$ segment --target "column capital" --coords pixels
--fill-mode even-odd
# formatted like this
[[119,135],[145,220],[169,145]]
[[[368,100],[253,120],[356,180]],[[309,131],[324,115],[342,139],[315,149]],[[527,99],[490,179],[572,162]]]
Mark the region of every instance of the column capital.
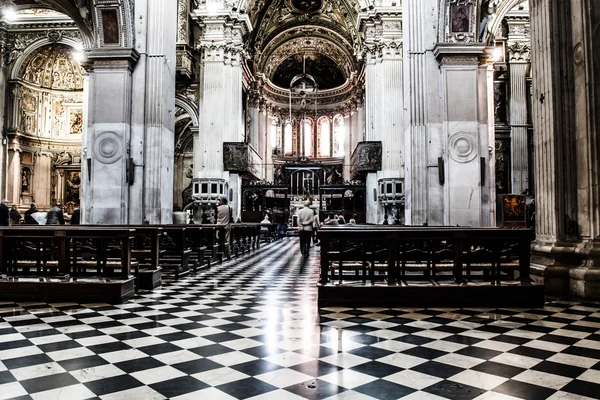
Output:
[[515,63],[519,62],[522,63],[526,63],[530,62],[530,55],[531,47],[528,41],[509,41],[507,45],[507,49],[509,57],[509,63]]
[[379,8],[359,15],[358,24],[359,31],[364,35],[364,40],[361,51],[361,57],[368,63],[374,63],[383,61],[385,59],[402,59],[403,47],[403,32],[402,13],[400,8],[383,9]]
[[83,63],[86,68],[92,70],[129,69],[131,72],[140,58],[140,53],[136,50],[132,48],[117,48],[113,49],[95,49],[86,52],[87,59],[88,63]]

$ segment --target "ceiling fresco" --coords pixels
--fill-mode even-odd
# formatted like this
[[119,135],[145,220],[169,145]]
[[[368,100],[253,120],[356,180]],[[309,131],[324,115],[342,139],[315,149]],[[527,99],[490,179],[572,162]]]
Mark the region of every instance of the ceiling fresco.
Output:
[[313,76],[320,90],[330,89],[341,86],[346,80],[342,71],[335,62],[325,55],[321,54],[312,54],[308,55],[296,54],[289,57],[279,65],[273,76],[272,82],[276,85],[282,88],[289,88],[292,78],[303,73],[303,66],[305,63],[305,73]]

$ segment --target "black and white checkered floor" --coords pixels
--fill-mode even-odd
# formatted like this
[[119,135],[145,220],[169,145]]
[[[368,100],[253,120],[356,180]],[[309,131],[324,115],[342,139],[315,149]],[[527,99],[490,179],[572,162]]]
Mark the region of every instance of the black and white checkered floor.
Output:
[[552,300],[542,309],[490,309],[316,308],[317,249],[305,263],[300,259],[297,238],[265,246],[261,251],[224,264],[121,305],[93,304],[0,303],[0,399],[174,399],[354,399],[528,399],[600,399],[600,304]]

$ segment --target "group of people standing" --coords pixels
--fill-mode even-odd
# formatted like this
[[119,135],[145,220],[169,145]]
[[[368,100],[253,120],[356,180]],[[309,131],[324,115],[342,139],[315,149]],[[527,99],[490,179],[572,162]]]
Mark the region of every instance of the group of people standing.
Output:
[[[21,224],[21,216],[15,204],[9,210],[8,205],[8,200],[3,200],[0,204],[0,226],[15,226]],[[65,221],[61,204],[57,204],[46,213],[46,225],[64,225]],[[27,211],[25,211],[22,224],[31,225],[38,225],[39,223],[37,219],[32,215],[39,212],[35,204],[32,203]],[[71,225],[78,225],[80,222],[80,210],[78,206],[74,210],[70,221]]]

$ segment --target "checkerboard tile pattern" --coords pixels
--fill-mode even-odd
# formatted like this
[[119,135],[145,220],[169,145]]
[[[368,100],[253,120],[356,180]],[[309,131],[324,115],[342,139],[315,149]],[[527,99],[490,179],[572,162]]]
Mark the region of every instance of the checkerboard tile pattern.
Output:
[[540,309],[438,308],[317,308],[318,248],[313,248],[309,259],[301,259],[297,238],[266,245],[261,250],[144,295],[122,305],[61,303],[0,303],[0,399],[247,399],[432,399],[483,400],[500,399],[600,399],[600,303],[555,300]]

